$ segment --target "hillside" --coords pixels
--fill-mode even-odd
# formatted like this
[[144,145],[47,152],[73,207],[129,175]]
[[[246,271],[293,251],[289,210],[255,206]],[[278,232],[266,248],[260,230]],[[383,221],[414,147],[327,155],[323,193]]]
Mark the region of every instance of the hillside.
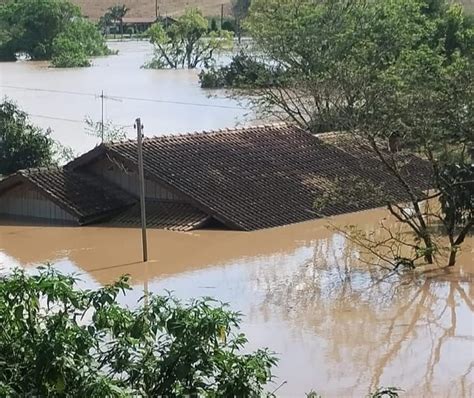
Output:
[[97,19],[102,16],[109,7],[118,4],[125,4],[130,10],[126,17],[153,17],[155,14],[155,7],[158,6],[159,14],[164,15],[175,15],[180,14],[186,7],[195,7],[199,8],[207,15],[213,16],[221,14],[221,6],[223,3],[227,14],[231,0],[72,0],[72,2],[80,6],[84,14],[92,19]]

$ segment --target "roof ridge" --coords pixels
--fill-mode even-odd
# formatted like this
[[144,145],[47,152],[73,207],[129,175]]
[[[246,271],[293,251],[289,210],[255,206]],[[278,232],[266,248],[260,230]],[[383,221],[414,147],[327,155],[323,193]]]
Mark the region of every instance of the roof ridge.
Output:
[[16,172],[18,174],[24,175],[28,175],[48,171],[58,171],[63,170],[65,169],[61,166],[56,166],[53,165],[49,166],[44,166],[21,169]]
[[[236,133],[256,129],[279,128],[292,126],[292,124],[287,122],[275,122],[271,123],[267,123],[256,125],[252,125],[236,127],[231,127],[216,129],[208,130],[204,130],[189,132],[181,132],[169,133],[162,135],[145,136],[143,139],[145,141],[174,138],[181,137],[186,137],[200,135],[207,135],[227,133]],[[126,138],[125,139],[103,143],[107,147],[117,145],[129,142],[136,142],[138,139]]]

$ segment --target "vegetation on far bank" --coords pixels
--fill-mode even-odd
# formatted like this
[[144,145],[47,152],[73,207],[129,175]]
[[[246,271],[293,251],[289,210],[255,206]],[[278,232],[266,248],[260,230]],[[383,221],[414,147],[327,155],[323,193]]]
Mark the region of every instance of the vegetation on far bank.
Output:
[[67,0],[8,0],[0,5],[0,61],[14,61],[20,53],[33,60],[51,60],[54,67],[77,67],[90,66],[90,57],[112,54],[106,45],[105,40],[98,30],[96,26],[82,16],[79,8]]

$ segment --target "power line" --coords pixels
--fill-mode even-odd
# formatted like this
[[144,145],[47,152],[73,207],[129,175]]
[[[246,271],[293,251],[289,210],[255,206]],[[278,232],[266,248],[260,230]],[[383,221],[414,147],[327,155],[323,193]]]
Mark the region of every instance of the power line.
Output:
[[[151,98],[146,98],[123,96],[106,96],[103,98],[111,99],[148,102],[160,103],[177,105],[192,106],[209,108],[232,109],[245,110],[249,108],[246,108],[241,106],[221,105],[217,105],[179,101],[164,100]],[[0,85],[1,89],[2,88],[14,89],[19,90],[41,92],[46,92],[50,93],[63,94],[100,98],[100,94],[96,94],[90,93],[60,90],[46,89],[15,86],[5,85]]]
[[33,88],[16,86],[5,85],[1,85],[0,87],[5,88],[21,90],[27,91],[44,92],[53,93],[57,93],[73,95],[92,97],[96,97],[98,95],[94,94],[81,92],[70,91],[66,91],[50,89]]
[[47,119],[62,121],[74,123],[78,123],[83,124],[86,122],[84,120],[72,119],[58,117],[43,115],[33,114],[29,114],[30,117],[42,118]]
[[[73,119],[67,118],[58,117],[46,115],[34,114],[29,114],[30,117],[33,117],[47,119],[62,121],[69,122],[73,123],[86,124],[86,121],[84,120]],[[114,124],[114,126],[125,128],[129,128],[134,126],[132,125],[118,125]]]

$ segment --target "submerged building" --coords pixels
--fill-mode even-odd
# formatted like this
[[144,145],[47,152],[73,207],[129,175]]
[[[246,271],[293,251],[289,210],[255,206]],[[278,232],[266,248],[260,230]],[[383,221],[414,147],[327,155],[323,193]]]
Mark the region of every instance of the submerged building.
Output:
[[[334,134],[313,135],[297,127],[284,124],[149,138],[144,139],[143,147],[148,227],[185,231],[207,227],[223,227],[234,230],[248,231],[285,225],[323,217],[378,207],[384,204],[387,196],[403,201],[404,195],[399,182],[389,175],[372,152],[359,146],[336,139]],[[102,223],[112,226],[138,226],[140,222],[137,142],[129,141],[102,144],[61,168],[36,169],[20,171],[0,181],[0,216],[7,219],[13,218],[24,222],[65,223],[80,225]],[[406,157],[404,164],[405,176],[421,189],[426,188],[427,170],[423,161],[415,157]],[[353,191],[350,185],[363,181],[380,193]],[[325,198],[323,207],[315,211],[314,203],[321,197]],[[348,189],[340,189],[345,183]]]

